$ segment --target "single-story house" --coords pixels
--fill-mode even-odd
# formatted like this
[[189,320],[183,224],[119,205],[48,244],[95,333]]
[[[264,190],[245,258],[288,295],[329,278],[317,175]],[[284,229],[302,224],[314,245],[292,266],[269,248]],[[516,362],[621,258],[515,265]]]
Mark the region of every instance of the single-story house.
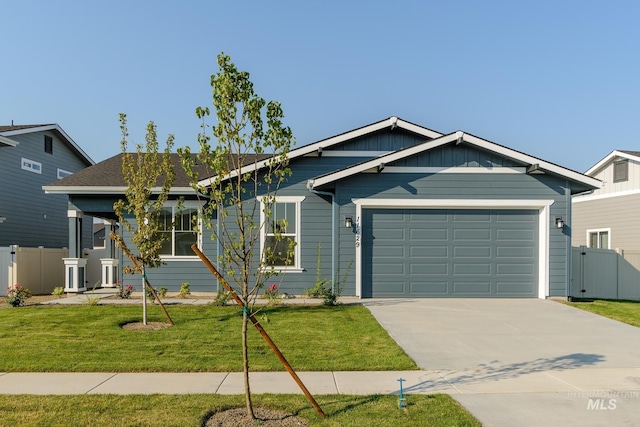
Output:
[[[301,294],[315,283],[318,265],[325,280],[345,275],[342,294],[363,297],[478,297],[539,298],[567,296],[571,272],[571,196],[601,188],[599,180],[461,131],[445,134],[393,117],[291,150],[289,156],[292,174],[278,192],[275,211],[286,215],[291,228],[285,232],[297,242],[292,265],[280,268],[287,271],[282,279],[281,292]],[[189,248],[194,242],[214,261],[220,249],[203,228],[188,229],[170,230],[172,239],[164,255],[166,265],[146,272],[152,284],[176,292],[182,282],[188,282],[192,291],[215,292],[217,283]],[[92,167],[45,187],[48,193],[68,194],[71,210],[115,221],[112,204],[125,193],[118,155]],[[172,192],[172,198],[185,197],[185,209],[179,215],[191,215],[201,208],[184,175],[179,174]],[[177,214],[175,202],[166,204],[168,216]],[[124,283],[137,283],[137,279],[118,272]],[[262,167],[266,161],[259,161],[250,167]],[[114,258],[114,263],[121,265],[127,260]]]

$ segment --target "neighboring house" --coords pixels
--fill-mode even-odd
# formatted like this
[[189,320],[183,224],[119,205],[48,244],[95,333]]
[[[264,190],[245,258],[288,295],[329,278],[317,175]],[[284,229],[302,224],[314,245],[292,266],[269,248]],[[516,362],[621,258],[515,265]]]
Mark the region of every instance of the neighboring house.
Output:
[[[292,150],[289,155],[292,174],[278,192],[274,211],[278,219],[286,218],[289,226],[284,234],[297,242],[292,265],[283,268],[282,293],[301,294],[315,283],[318,263],[323,278],[330,279],[339,271],[341,276],[347,273],[342,294],[365,297],[507,297],[544,298],[550,296],[565,297],[570,276],[571,230],[571,195],[600,188],[601,182],[596,179],[460,131],[444,134],[392,117],[357,129]],[[217,290],[214,279],[189,248],[194,242],[215,262],[219,248],[204,227],[167,230],[172,242],[165,249],[166,266],[146,271],[151,283],[177,292],[182,282],[189,282],[192,291],[211,292]],[[112,204],[124,195],[119,155],[46,187],[47,193],[68,194],[70,203],[80,212],[115,221]],[[167,203],[167,216],[196,214],[200,206],[183,173],[178,173],[171,198],[185,197],[185,210],[179,212],[174,201]],[[123,276],[124,283],[138,283],[139,278]],[[263,161],[242,169],[265,166]],[[270,241],[269,234],[263,234],[262,243]],[[113,260],[122,265],[126,260]]]
[[638,213],[640,209],[640,152],[634,151],[614,150],[584,173],[603,182],[602,187],[591,192],[574,196],[572,200],[573,212],[573,226],[572,245],[577,246],[583,246],[605,249],[619,249],[627,251],[640,251],[640,225]]
[[[3,183],[0,187],[0,247],[14,245],[29,247],[43,246],[49,248],[69,247],[69,220],[67,216],[68,198],[63,195],[46,195],[42,187],[68,175],[71,175],[95,163],[56,123],[42,125],[20,125],[0,126],[0,169],[3,175]],[[83,227],[84,234],[83,245],[91,247],[91,217]]]

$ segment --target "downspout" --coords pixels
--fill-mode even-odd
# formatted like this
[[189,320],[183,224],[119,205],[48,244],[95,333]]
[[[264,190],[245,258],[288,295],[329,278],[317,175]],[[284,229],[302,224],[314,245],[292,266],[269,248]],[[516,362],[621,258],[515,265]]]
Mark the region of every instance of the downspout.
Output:
[[336,226],[336,210],[337,206],[335,202],[335,195],[330,192],[315,190],[313,188],[313,180],[308,180],[307,185],[307,189],[311,192],[315,194],[320,195],[327,196],[331,198],[332,208],[332,231],[331,235],[332,239],[331,252],[331,266],[332,270],[331,281],[331,285],[332,293],[335,293],[335,277],[336,271],[335,267],[336,261]]
[[572,261],[573,257],[572,246],[572,235],[573,231],[572,226],[572,201],[571,194],[568,179],[565,184],[565,190],[567,202],[567,216],[570,220],[568,230],[569,228],[567,247],[568,245],[568,255],[567,266],[568,272],[567,276],[568,280],[567,289],[567,300],[571,301],[572,296],[573,282],[573,270]]

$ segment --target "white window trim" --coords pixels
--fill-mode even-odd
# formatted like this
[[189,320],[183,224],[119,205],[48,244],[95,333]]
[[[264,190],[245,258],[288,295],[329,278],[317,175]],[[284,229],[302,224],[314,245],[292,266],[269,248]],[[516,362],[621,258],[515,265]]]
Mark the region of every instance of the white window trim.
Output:
[[[296,224],[295,237],[296,245],[294,249],[294,265],[288,266],[275,266],[274,270],[278,272],[300,272],[304,271],[301,265],[300,251],[302,239],[301,232],[301,203],[305,200],[306,196],[277,196],[270,198],[269,202],[278,203],[296,203]],[[264,211],[264,204],[266,197],[259,197],[257,198],[261,205],[260,212],[260,259],[262,259],[263,251],[266,239],[266,217]],[[272,268],[269,266],[264,266],[264,268]]]
[[[595,233],[607,232],[608,234],[608,239],[607,243],[608,245],[608,249],[611,249],[611,228],[599,228],[595,229],[590,229],[586,230],[586,246],[591,249],[590,242],[590,234]],[[601,248],[597,248],[595,249],[599,249]]]
[[[202,205],[200,202],[190,201],[185,201],[181,204],[183,208],[193,208],[197,209],[198,213],[197,235],[196,244],[199,249],[202,250],[203,223],[202,218]],[[200,258],[195,254],[187,256],[181,255],[182,256],[166,255],[160,255],[161,259],[168,262],[175,261],[200,261]],[[167,201],[164,205],[165,208],[172,208],[172,214],[176,215],[174,209],[180,204],[176,201]],[[173,233],[176,229],[172,229],[172,245],[174,238]]]
[[57,178],[60,179],[64,178],[73,174],[74,173],[60,168],[57,168]]
[[361,240],[362,224],[362,208],[413,208],[436,209],[493,209],[497,208],[510,209],[531,209],[539,211],[538,222],[538,247],[538,298],[545,299],[549,294],[549,253],[550,207],[555,201],[550,199],[538,200],[529,200],[481,199],[477,200],[461,199],[423,199],[419,200],[411,199],[351,199],[356,207],[356,247],[355,278],[356,296],[362,297],[362,247]]
[[[34,173],[41,174],[42,174],[42,163],[31,160],[23,157],[22,159],[21,157],[21,169],[29,171]],[[39,169],[34,169],[33,166],[34,166],[37,165]]]

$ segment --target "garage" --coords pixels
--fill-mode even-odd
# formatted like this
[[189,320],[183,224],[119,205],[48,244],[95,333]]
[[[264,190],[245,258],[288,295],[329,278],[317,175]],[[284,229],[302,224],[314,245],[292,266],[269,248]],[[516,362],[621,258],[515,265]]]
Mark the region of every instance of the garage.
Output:
[[362,210],[362,297],[478,297],[537,298],[538,280],[538,235],[539,211],[526,209],[413,209],[367,208]]

